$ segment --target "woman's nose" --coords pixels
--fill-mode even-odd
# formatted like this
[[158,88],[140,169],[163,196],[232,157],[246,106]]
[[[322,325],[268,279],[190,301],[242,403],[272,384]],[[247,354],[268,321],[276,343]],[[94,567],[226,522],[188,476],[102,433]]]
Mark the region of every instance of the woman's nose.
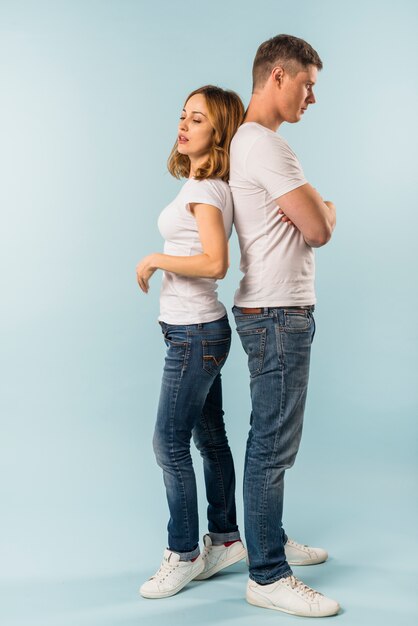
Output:
[[187,130],[187,123],[186,118],[182,118],[179,123],[179,129],[182,130]]

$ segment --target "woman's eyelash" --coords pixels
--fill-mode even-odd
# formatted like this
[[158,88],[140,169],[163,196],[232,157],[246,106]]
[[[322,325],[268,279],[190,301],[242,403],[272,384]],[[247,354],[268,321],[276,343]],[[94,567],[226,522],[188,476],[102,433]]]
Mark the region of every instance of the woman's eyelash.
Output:
[[[200,124],[201,122],[201,120],[197,119],[192,120],[193,122],[198,123]],[[182,121],[186,119],[184,116],[179,118],[181,122]]]

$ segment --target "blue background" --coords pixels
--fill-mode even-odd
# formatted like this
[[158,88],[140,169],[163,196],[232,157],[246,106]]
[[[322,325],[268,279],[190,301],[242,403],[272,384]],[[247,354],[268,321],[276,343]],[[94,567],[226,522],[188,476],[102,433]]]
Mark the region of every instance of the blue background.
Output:
[[[338,226],[331,243],[317,252],[317,325],[304,436],[296,466],[287,475],[285,521],[288,534],[300,541],[327,547],[331,556],[327,564],[297,572],[305,581],[339,600],[344,608],[338,623],[410,625],[416,616],[417,536],[417,259],[416,143],[417,139],[417,4],[412,1],[335,2],[326,0],[272,1],[212,0],[208,3],[128,0],[0,1],[1,340],[1,451],[0,609],[6,626],[108,624],[112,626],[212,623],[292,623],[296,618],[252,607],[243,600],[247,575],[243,562],[207,583],[194,583],[173,599],[151,602],[137,597],[137,587],[158,567],[166,537],[167,510],[161,475],[153,457],[151,442],[164,351],[157,322],[160,275],[155,275],[147,297],[137,289],[134,269],[139,258],[163,246],[156,227],[157,216],[181,185],[166,172],[166,160],[176,136],[177,119],[185,97],[193,88],[209,82],[237,90],[248,104],[252,61],[258,44],[281,31],[303,37],[317,49],[325,64],[316,89],[317,102],[298,124],[280,129],[300,158],[309,181],[338,206]],[[224,374],[226,419],[237,468],[239,517],[242,522],[242,466],[249,416],[246,360],[236,337]],[[219,290],[228,309],[240,276],[236,237],[231,241],[231,269]],[[199,458],[195,457],[201,496],[201,533],[205,532],[205,509]]]

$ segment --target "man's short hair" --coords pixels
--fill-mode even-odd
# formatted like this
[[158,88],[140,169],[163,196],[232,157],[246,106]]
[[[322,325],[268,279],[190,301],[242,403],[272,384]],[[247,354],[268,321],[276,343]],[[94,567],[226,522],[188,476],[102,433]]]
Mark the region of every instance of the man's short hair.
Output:
[[302,39],[290,35],[280,34],[266,41],[259,46],[253,64],[253,91],[257,88],[263,87],[274,67],[280,65],[288,72],[294,76],[301,68],[305,68],[309,65],[315,65],[320,71],[323,65],[318,53],[313,49],[311,45]]

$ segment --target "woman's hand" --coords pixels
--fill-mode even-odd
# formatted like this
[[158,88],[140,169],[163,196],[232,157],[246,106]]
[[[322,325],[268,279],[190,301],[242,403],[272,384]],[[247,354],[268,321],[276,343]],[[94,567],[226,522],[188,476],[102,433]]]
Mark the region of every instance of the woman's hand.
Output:
[[143,292],[147,293],[149,289],[149,279],[157,269],[187,277],[220,279],[224,277],[228,268],[228,244],[221,211],[213,205],[194,203],[189,206],[196,219],[201,244],[203,249],[202,253],[189,256],[182,256],[154,253],[143,258],[136,267],[138,285]]
[[137,281],[140,288],[144,293],[148,293],[149,289],[149,280],[157,268],[153,262],[154,255],[150,254],[142,259],[138,264],[136,268]]

